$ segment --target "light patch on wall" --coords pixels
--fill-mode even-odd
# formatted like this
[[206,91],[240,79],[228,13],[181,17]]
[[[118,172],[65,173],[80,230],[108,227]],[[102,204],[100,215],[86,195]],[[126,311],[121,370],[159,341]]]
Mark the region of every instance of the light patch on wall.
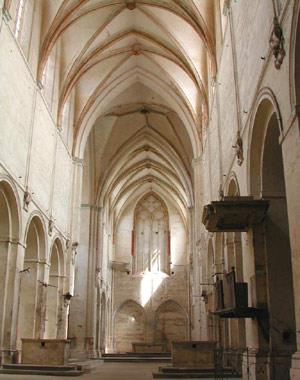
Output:
[[150,299],[161,285],[164,279],[169,276],[165,273],[161,272],[151,272],[147,269],[144,273],[141,283],[141,294],[140,292],[141,299],[141,303],[143,307],[148,303]]

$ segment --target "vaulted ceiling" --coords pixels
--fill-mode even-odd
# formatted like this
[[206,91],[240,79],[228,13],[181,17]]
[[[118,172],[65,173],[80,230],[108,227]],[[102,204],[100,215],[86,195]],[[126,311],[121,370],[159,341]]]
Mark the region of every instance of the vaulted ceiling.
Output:
[[[121,183],[123,188],[134,182],[137,187],[147,178],[167,189],[187,205],[191,203],[190,184],[192,159],[198,156],[201,149],[201,133],[208,114],[208,76],[214,76],[216,69],[214,46],[214,16],[215,0],[64,0],[48,1],[44,10],[47,15],[43,27],[43,37],[37,78],[41,79],[49,58],[61,51],[60,83],[57,121],[62,123],[65,108],[71,97],[75,97],[74,136],[73,154],[82,157],[88,140],[93,147],[96,172],[96,193],[103,193],[104,185],[114,195]],[[116,168],[123,161],[123,168]]]

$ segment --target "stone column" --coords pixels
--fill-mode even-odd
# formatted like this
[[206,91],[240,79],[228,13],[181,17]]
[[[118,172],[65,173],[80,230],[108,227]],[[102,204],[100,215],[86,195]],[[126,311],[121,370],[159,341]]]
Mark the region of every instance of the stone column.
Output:
[[191,302],[193,309],[193,321],[191,321],[193,326],[192,335],[192,340],[198,340],[203,339],[207,324],[205,316],[205,305],[201,297],[202,289],[200,285],[201,279],[201,268],[202,262],[200,258],[201,256],[201,232],[203,229],[202,221],[203,199],[202,163],[202,158],[200,157],[193,160],[194,182],[194,198],[193,221],[190,229],[193,229],[192,240],[190,243],[191,251],[193,255],[193,285],[191,295]]
[[17,302],[18,297],[16,291],[18,291],[19,285],[19,281],[16,276],[18,259],[19,246],[19,242],[9,239],[5,241],[0,241],[0,252],[4,253],[6,258],[6,264],[3,268],[5,278],[3,278],[2,284],[5,284],[2,290],[2,316],[1,340],[2,356],[3,362],[12,362],[16,361],[16,321],[13,317]]
[[58,304],[57,327],[57,338],[60,339],[67,339],[68,318],[70,299],[67,295],[71,293],[65,291],[65,287],[64,285],[66,278],[65,276],[59,276],[58,281],[59,290],[58,295],[59,299]]
[[[68,338],[71,338],[71,357],[78,359],[86,359],[87,355],[85,338],[86,334],[86,293],[87,259],[84,255],[84,245],[80,240],[81,236],[80,225],[81,216],[82,211],[81,206],[82,182],[83,172],[83,159],[75,157],[73,160],[73,184],[72,188],[71,217],[70,233],[69,262],[69,293],[73,296],[70,302],[69,329]],[[84,227],[89,229],[89,222],[88,225]],[[89,211],[89,209],[84,209],[84,211]]]
[[300,207],[299,195],[300,193],[300,139],[299,135],[300,125],[300,106],[295,106],[294,111],[291,116],[290,120],[281,138],[282,150],[284,164],[284,168],[286,189],[287,206],[289,225],[290,242],[292,257],[293,283],[294,291],[295,312],[296,320],[296,328],[297,350],[292,359],[291,379],[295,380],[300,378],[300,300],[299,296],[300,290],[300,238],[299,229]]
[[45,279],[49,277],[49,263],[40,260],[37,264],[37,285],[36,310],[35,314],[36,318],[35,333],[35,338],[40,339],[44,338],[46,323],[46,319],[47,297],[47,284]]

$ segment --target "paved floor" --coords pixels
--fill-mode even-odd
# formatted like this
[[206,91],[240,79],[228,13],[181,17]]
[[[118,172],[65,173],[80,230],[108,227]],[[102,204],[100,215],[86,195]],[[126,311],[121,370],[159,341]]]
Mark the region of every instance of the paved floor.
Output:
[[[152,372],[157,372],[159,366],[162,364],[158,363],[103,363],[100,361],[91,361],[90,364],[93,368],[92,372],[78,377],[45,376],[21,375],[0,375],[0,380],[60,380],[64,379],[95,380],[152,380]],[[166,365],[164,363],[161,365]]]

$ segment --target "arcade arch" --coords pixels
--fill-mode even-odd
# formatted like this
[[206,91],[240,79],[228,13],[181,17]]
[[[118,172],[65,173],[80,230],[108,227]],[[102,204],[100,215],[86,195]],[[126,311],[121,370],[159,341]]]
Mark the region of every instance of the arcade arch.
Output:
[[18,324],[18,345],[20,346],[22,338],[42,338],[45,326],[44,325],[45,318],[43,305],[45,304],[45,292],[46,284],[45,280],[46,250],[46,236],[43,222],[39,216],[33,215],[28,223],[25,241],[25,251],[23,269],[20,275],[20,290]]
[[251,141],[250,152],[250,181],[252,194],[256,197],[261,197],[269,201],[269,207],[265,223],[254,228],[253,233],[257,307],[268,309],[268,318],[260,321],[258,325],[260,347],[268,350],[270,357],[269,371],[271,377],[278,376],[283,379],[289,378],[289,370],[291,362],[291,356],[296,348],[296,341],[294,295],[289,231],[289,224],[287,211],[285,177],[280,137],[282,130],[280,123],[281,118],[272,97],[264,96],[260,102],[256,112]]

